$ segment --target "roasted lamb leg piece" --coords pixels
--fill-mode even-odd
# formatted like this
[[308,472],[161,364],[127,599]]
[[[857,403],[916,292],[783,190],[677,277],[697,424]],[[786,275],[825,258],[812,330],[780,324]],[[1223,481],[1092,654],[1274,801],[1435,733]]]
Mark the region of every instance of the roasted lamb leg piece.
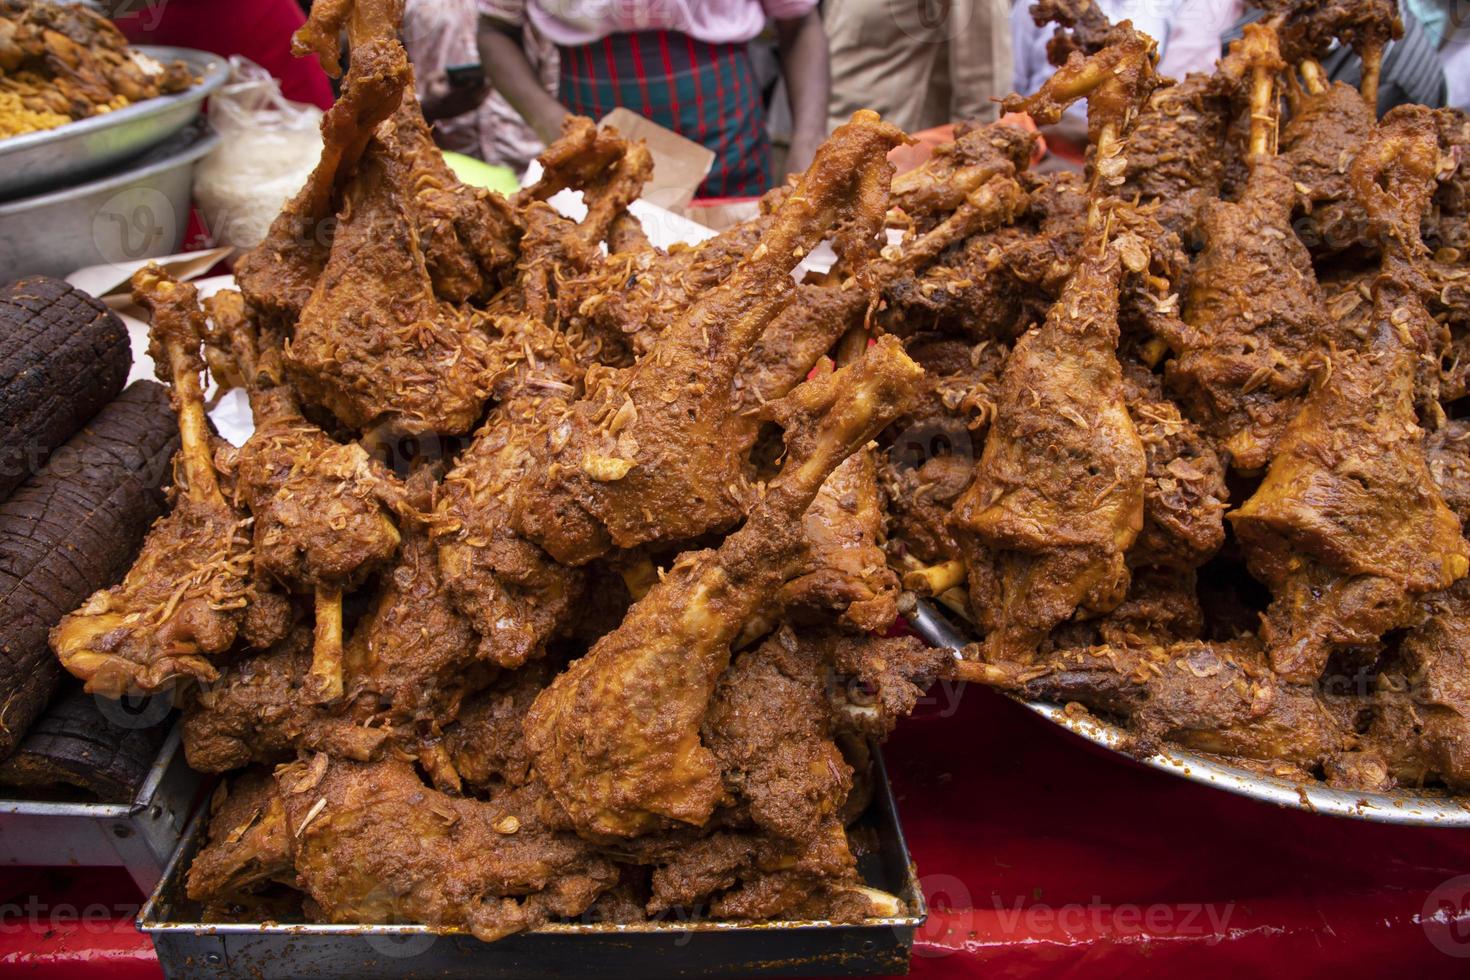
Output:
[[1080,704],[1103,717],[1125,721],[1143,749],[1154,749],[1164,742],[1196,751],[1281,764],[1300,779],[1333,757],[1355,748],[1357,715],[1366,705],[1362,698],[1326,695],[1311,684],[1297,685],[1276,676],[1253,636],[1224,643],[1194,641],[1133,647],[1106,646],[1061,651],[1030,666],[975,662],[972,650],[958,667],[959,677],[983,683],[1035,700]]
[[628,548],[651,542],[687,540],[737,521],[742,509],[745,459],[726,451],[726,427],[734,419],[732,386],[744,359],[796,288],[789,273],[832,225],[848,225],[838,236],[839,251],[853,254],[880,231],[891,169],[884,156],[902,135],[864,111],[827,141],[759,244],[721,285],[706,295],[660,337],[656,348],[632,367],[603,374],[581,402],[549,429],[546,462],[527,476],[517,494],[516,529],[566,564],[583,564],[615,547]]
[[[339,761],[320,753],[276,771],[276,790],[283,809],[296,883],[316,904],[324,921],[355,924],[404,922],[468,928],[479,940],[490,941],[542,924],[551,917],[576,917],[619,880],[616,866],[573,836],[554,830],[555,809],[539,786],[528,786],[486,802],[449,796],[427,787],[411,763],[393,759],[372,763]],[[231,863],[228,837],[201,853],[207,871]],[[190,894],[200,898],[213,876],[190,878]]]
[[511,309],[491,307],[496,346],[505,365],[495,385],[497,404],[438,490],[433,525],[442,579],[456,606],[471,620],[478,635],[480,659],[513,668],[538,655],[582,591],[583,573],[558,563],[511,527],[511,512],[519,483],[538,461],[546,424],[564,414],[582,390],[582,377],[600,352],[595,345],[577,344],[556,327],[557,291],[562,279],[597,262],[597,246],[609,233],[613,223],[638,196],[652,166],[645,146],[619,141],[621,151],[588,194],[587,218],[574,225],[537,200],[522,210],[525,227],[516,291],[521,299]]
[[341,646],[342,597],[391,560],[401,540],[393,510],[408,511],[401,484],[358,443],[335,441],[302,416],[291,392],[283,386],[251,393],[256,430],[235,456],[237,491],[252,513],[255,570],[295,592],[314,596],[317,640],[310,695],[328,702],[342,695]]
[[[426,527],[406,527],[397,562],[384,575],[384,584],[347,642],[343,655],[344,699],[376,709],[379,717],[391,725],[412,726],[435,732],[456,717],[465,696],[486,686],[495,677],[496,666],[478,659],[473,625],[453,604],[441,578],[437,551]],[[409,498],[419,509],[428,510],[429,490],[426,476],[410,481]]]
[[1449,590],[1425,598],[1423,606],[1427,619],[1404,636],[1392,664],[1381,676],[1374,697],[1374,718],[1365,738],[1365,752],[1379,759],[1396,786],[1414,787],[1439,782],[1458,792],[1470,787],[1470,588],[1463,580]]
[[950,658],[948,652],[926,647],[914,638],[888,639],[795,632],[785,626],[760,646],[739,656],[719,680],[702,733],[716,759],[732,803],[719,817],[728,829],[682,843],[677,833],[633,843],[654,866],[650,911],[656,914],[672,907],[709,905],[719,916],[747,920],[812,914],[842,922],[891,913],[900,905],[895,897],[863,886],[844,825],[853,815],[854,784],[867,776],[868,756],[845,748],[856,733],[882,738],[902,715],[907,714]]
[[240,257],[235,270],[240,290],[262,326],[287,334],[294,326],[324,270],[331,242],[330,225],[339,205],[342,190],[368,146],[376,127],[394,113],[399,105],[411,73],[405,52],[395,41],[383,40],[359,46],[339,97],[323,117],[321,126],[324,143],[322,157],[305,184],[274,220],[263,243]]
[[1261,629],[1274,667],[1285,678],[1303,683],[1316,679],[1334,648],[1375,643],[1384,633],[1419,621],[1419,596],[1446,588],[1470,572],[1470,550],[1426,463],[1424,432],[1414,405],[1421,362],[1437,363],[1439,328],[1424,306],[1425,284],[1418,267],[1425,254],[1418,227],[1433,190],[1438,156],[1432,113],[1419,107],[1404,107],[1384,117],[1374,140],[1352,165],[1353,184],[1382,241],[1382,267],[1373,287],[1373,311],[1362,346],[1341,351],[1283,435],[1264,481],[1248,501],[1229,516],[1255,575],[1270,586],[1275,597]]
[[341,663],[342,597],[392,558],[401,540],[393,511],[409,512],[401,483],[357,442],[338,443],[301,414],[292,390],[283,383],[279,352],[245,315],[240,294],[225,292],[205,302],[213,321],[205,350],[213,371],[227,366],[230,377],[248,391],[256,428],[240,450],[222,454],[221,462],[235,474],[235,497],[244,502],[253,517],[254,574],[314,599],[318,646],[309,695],[327,702],[342,694]]
[[1282,430],[1298,410],[1332,332],[1309,252],[1291,227],[1296,195],[1289,161],[1274,154],[1273,91],[1272,74],[1281,67],[1273,32],[1255,25],[1238,46],[1253,60],[1251,171],[1239,201],[1213,201],[1202,216],[1203,249],[1192,270],[1181,323],[1176,333],[1164,337],[1176,355],[1166,366],[1167,382],[1185,410],[1228,454],[1236,470],[1257,471],[1267,464]]
[[219,784],[210,801],[209,838],[189,867],[185,887],[189,897],[213,906],[249,900],[250,896],[273,883],[295,884],[292,839],[284,804],[270,771],[256,767]]
[[1089,126],[1096,138],[1086,237],[1073,274],[1043,324],[1018,340],[1001,375],[995,418],[970,487],[954,506],[953,521],[967,551],[972,606],[987,632],[987,656],[998,661],[1027,662],[1050,630],[1082,608],[1102,613],[1121,602],[1129,579],[1124,557],[1142,527],[1146,461],[1143,447],[1124,400],[1122,372],[1117,358],[1119,293],[1126,270],[1145,271],[1149,251],[1137,234],[1113,227],[1127,222],[1126,206],[1111,195],[1107,182],[1121,172],[1125,127],[1153,85],[1152,42],[1130,31],[1125,39],[1084,60],[1079,53],[1024,105],[1044,119],[1058,117],[1069,103],[1086,94],[1090,99]]
[[454,181],[433,151],[432,139],[415,103],[408,100],[381,126],[344,191],[336,232],[322,273],[305,303],[284,357],[289,379],[305,401],[331,411],[342,423],[361,431],[380,425],[408,433],[463,433],[475,425],[488,394],[493,355],[480,315],[458,297],[448,298],[436,288],[433,244],[443,244],[422,234],[421,224],[435,220],[424,199],[428,189]]
[[375,717],[377,705],[335,705],[327,709],[311,697],[314,633],[308,626],[299,626],[270,648],[246,654],[222,669],[219,681],[193,693],[185,704],[182,730],[183,744],[190,767],[203,772],[222,773],[254,763],[271,766],[293,759],[300,750],[323,751],[335,757],[365,761],[379,756],[396,733]]
[[677,824],[703,825],[724,797],[718,767],[699,734],[714,687],[730,658],[730,645],[798,567],[806,547],[801,518],[832,470],[908,406],[919,371],[892,338],[885,338],[851,366],[803,384],[767,411],[787,432],[788,448],[781,474],[765,488],[746,523],[714,550],[686,553],[630,611],[617,629],[600,640],[539,696],[525,724],[536,770],[581,833],[598,838],[626,838]]
[[98,592],[51,630],[51,645],[65,668],[87,683],[87,691],[118,697],[130,691],[154,691],[176,679],[216,680],[219,660],[236,643],[254,593],[248,519],[224,498],[214,463],[200,380],[204,364],[199,352],[205,324],[194,286],[175,281],[154,264],[134,274],[134,299],[151,312],[150,349],[160,379],[169,382],[181,438],[173,510],[150,529],[137,560],[120,585]]

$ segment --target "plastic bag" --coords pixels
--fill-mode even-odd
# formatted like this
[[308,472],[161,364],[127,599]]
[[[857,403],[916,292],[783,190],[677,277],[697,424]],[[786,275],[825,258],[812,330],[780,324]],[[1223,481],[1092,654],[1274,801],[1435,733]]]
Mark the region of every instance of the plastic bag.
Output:
[[320,158],[323,143],[319,130],[322,112],[318,107],[286,100],[276,80],[262,67],[238,55],[231,57],[231,79],[210,99],[209,120],[223,141],[196,169],[194,193],[204,217],[207,232],[218,244],[247,249],[259,244],[282,207],[303,185]]

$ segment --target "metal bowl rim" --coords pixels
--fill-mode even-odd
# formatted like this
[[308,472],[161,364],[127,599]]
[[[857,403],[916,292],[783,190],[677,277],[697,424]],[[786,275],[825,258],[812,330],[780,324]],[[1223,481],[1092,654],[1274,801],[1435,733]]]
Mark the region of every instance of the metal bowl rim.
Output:
[[[1006,696],[1058,726],[1109,751],[1192,782],[1284,807],[1360,821],[1406,826],[1470,828],[1470,796],[1427,797],[1403,792],[1385,793],[1336,789],[1318,781],[1302,782],[1255,772],[1219,759],[1170,746],[1146,755],[1126,751],[1133,737],[1123,729],[1091,714],[1069,715],[1063,706],[1027,699],[1006,691]],[[932,604],[921,598],[909,619],[914,629],[929,645],[953,650],[957,657],[968,639]]]
[[1470,797],[1428,797],[1405,793],[1386,793],[1337,789],[1318,782],[1299,782],[1234,766],[1209,756],[1169,747],[1147,755],[1130,753],[1123,747],[1132,736],[1118,727],[1089,714],[1084,716],[1069,715],[1064,708],[1047,702],[1029,701],[1015,695],[1007,695],[1026,708],[1094,744],[1144,764],[1191,781],[1264,802],[1349,819],[1388,824],[1436,827],[1470,827]]
[[78,137],[164,112],[178,105],[204,100],[222,87],[229,78],[230,66],[228,61],[212,53],[190,48],[166,46],[135,45],[132,49],[160,61],[183,60],[202,74],[200,81],[184,91],[152,98],[111,111],[73,121],[48,129],[0,139],[0,158],[50,143]]
[[50,205],[122,188],[158,174],[198,160],[216,148],[222,139],[212,128],[206,127],[179,152],[142,167],[128,170],[74,186],[0,204],[0,219]]

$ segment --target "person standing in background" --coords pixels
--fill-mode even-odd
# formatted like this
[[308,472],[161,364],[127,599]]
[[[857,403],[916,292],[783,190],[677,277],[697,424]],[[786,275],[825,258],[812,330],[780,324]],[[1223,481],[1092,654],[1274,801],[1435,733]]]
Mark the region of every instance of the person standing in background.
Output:
[[1008,0],[951,0],[944,6],[928,0],[825,0],[824,21],[830,41],[833,82],[830,122],[834,127],[860,108],[872,108],[908,133],[958,121],[993,122],[999,110],[995,101],[1011,92],[1012,60]]
[[[519,175],[545,145],[499,92],[494,91],[483,74],[476,81],[458,82],[448,77],[448,68],[481,63],[477,34],[481,15],[505,17],[507,8],[503,0],[406,0],[402,35],[415,72],[416,88],[426,119],[433,125],[436,142],[444,148],[512,169]],[[548,92],[555,91],[558,75],[555,49],[528,27],[524,32],[525,56]]]
[[[622,105],[714,151],[715,165],[697,193],[703,197],[755,196],[772,187],[775,178],[762,98],[747,46],[771,19],[779,37],[783,75],[790,95],[794,124],[786,171],[804,171],[826,134],[829,88],[827,41],[815,0],[527,0],[520,11],[504,5],[518,0],[496,0],[499,13],[483,13],[478,45],[488,78],[544,142],[555,139],[568,112],[597,118]],[[525,55],[521,33],[528,24],[556,44],[560,62],[557,97],[547,94]]]

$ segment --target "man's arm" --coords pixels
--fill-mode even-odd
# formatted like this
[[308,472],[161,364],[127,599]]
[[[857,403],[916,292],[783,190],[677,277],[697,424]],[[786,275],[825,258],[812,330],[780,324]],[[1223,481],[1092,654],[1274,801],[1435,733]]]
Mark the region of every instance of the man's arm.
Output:
[[827,39],[819,12],[815,8],[799,18],[776,21],[782,69],[793,114],[793,133],[785,167],[790,174],[804,171],[810,164],[817,148],[825,138],[830,87]]
[[522,117],[544,143],[551,144],[560,134],[563,119],[568,115],[566,108],[546,92],[524,53],[517,29],[481,15],[477,35],[477,44],[487,77],[490,83]]

